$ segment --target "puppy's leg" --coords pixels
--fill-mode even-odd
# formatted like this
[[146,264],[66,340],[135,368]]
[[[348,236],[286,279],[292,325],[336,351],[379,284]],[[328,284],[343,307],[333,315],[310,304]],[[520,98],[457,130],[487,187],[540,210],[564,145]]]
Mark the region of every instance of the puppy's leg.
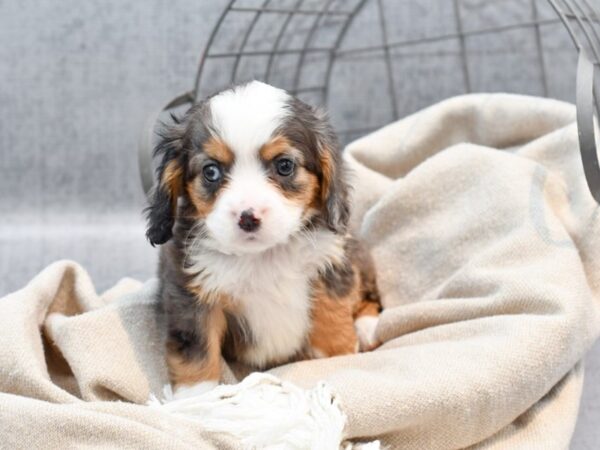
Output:
[[375,278],[375,272],[372,264],[365,264],[364,257],[362,262],[356,266],[360,273],[360,300],[356,303],[353,314],[355,320],[354,324],[358,338],[361,352],[373,350],[381,344],[376,338],[375,333],[379,320],[379,315],[381,311],[381,306]]
[[308,353],[314,357],[328,357],[338,355],[354,353],[358,352],[358,342],[353,321],[353,309],[360,299],[360,286],[359,275],[349,260],[345,260],[331,266],[325,270],[313,284],[312,307],[312,327],[309,339],[310,349]]
[[360,346],[360,351],[368,351],[372,350],[380,345],[375,336],[375,331],[379,321],[379,314],[381,311],[381,306],[379,294],[377,286],[375,266],[372,258],[367,248],[360,241],[352,239],[348,248],[348,256],[352,260],[355,271],[359,274],[359,299],[355,306],[353,313],[355,321],[355,326]]
[[226,328],[226,321],[222,310],[217,306],[199,305],[195,311],[183,311],[180,315],[169,316],[169,334],[167,342],[167,362],[171,383],[174,388],[175,398],[180,398],[204,392],[211,389],[217,385],[221,374],[221,347]]
[[313,296],[312,321],[312,327],[309,339],[310,350],[309,355],[315,358],[328,357],[339,355],[355,353],[358,351],[358,341],[354,326],[352,312],[354,303],[351,298],[337,298],[328,294],[322,289],[317,289]]

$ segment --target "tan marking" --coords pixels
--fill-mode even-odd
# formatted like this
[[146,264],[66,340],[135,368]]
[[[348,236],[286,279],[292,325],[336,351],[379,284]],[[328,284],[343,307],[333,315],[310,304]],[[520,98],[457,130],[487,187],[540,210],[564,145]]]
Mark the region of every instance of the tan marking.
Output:
[[365,316],[378,316],[379,314],[380,305],[378,303],[371,301],[362,300],[357,304],[355,305],[354,312],[354,317],[357,318]]
[[302,155],[295,149],[292,146],[288,139],[284,136],[278,135],[270,141],[262,146],[259,152],[261,159],[265,161],[270,161],[280,155],[284,153],[288,153],[296,157],[301,157]]
[[[379,315],[380,307],[379,298],[377,291],[373,264],[367,249],[357,241],[353,241],[346,252],[346,257],[350,259],[354,269],[354,274],[351,291],[343,298],[334,298],[328,295],[322,280],[316,280],[313,290],[313,306],[312,315],[313,323],[309,341],[312,352],[308,353],[314,356],[321,354],[329,356],[352,353],[356,351],[358,340],[353,322],[359,318],[368,316],[375,317]],[[377,342],[365,350],[371,350],[381,344]],[[348,235],[345,239],[353,239]]]
[[311,209],[314,208],[315,198],[318,198],[319,186],[317,176],[301,166],[297,168],[295,183],[300,186],[300,189],[294,192],[283,189],[280,185],[275,182],[275,186],[280,190],[281,194],[289,200],[300,206],[302,206],[305,214]]
[[198,326],[203,328],[200,332],[206,333],[207,345],[206,354],[202,357],[188,361],[183,358],[175,349],[168,345],[167,348],[167,362],[171,382],[173,386],[188,385],[192,385],[204,381],[219,381],[221,373],[221,350],[223,338],[226,330],[226,320],[223,312],[220,308],[216,307],[202,320],[203,323]]
[[329,151],[324,151],[320,157],[320,161],[322,173],[321,190],[321,200],[323,205],[325,204],[328,197],[330,193],[331,186],[333,183],[333,179],[335,175],[334,166]]
[[165,189],[169,192],[171,199],[173,214],[175,214],[177,206],[177,199],[181,194],[182,188],[183,170],[177,161],[170,161],[166,166],[162,174],[161,183]]
[[239,304],[232,299],[228,294],[217,292],[207,292],[200,285],[196,284],[194,278],[186,286],[187,290],[194,294],[198,303],[217,306],[223,310],[234,314],[239,312]]
[[204,153],[209,157],[226,165],[230,165],[233,163],[234,157],[233,153],[225,143],[219,139],[214,137],[210,137],[203,147]]
[[295,183],[301,187],[298,191],[294,192],[283,189],[277,182],[272,182],[281,193],[286,198],[303,207],[304,211],[303,216],[304,220],[313,213],[315,198],[317,198],[319,189],[317,176],[301,165],[304,163],[304,156],[298,149],[294,148],[285,136],[278,135],[262,147],[259,152],[260,156],[263,161],[270,161],[285,153],[293,157],[297,164],[295,179]]
[[327,295],[320,282],[318,282],[313,293],[312,326],[309,339],[313,354],[322,354],[329,357],[339,355],[356,353],[358,342],[354,326],[353,311],[357,290],[356,286],[346,299],[334,299]]
[[186,184],[186,190],[190,200],[192,204],[195,208],[197,212],[198,218],[205,218],[211,212],[218,197],[220,191],[213,197],[209,199],[203,197],[201,193],[205,187],[203,187],[199,177],[197,177],[192,180]]

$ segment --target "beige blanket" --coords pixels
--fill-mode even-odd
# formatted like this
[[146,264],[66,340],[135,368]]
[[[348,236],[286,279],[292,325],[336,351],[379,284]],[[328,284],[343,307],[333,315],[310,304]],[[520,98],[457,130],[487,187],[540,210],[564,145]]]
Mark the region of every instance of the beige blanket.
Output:
[[[346,437],[378,438],[392,448],[417,449],[492,448],[566,449],[574,428],[582,384],[582,358],[600,332],[598,292],[600,285],[600,217],[585,183],[578,151],[574,107],[557,101],[507,95],[472,95],[448,100],[389,126],[348,146],[347,158],[355,173],[353,228],[373,247],[385,309],[376,333],[385,344],[372,353],[292,364],[271,371],[277,376],[308,388],[323,380],[332,388],[348,418]],[[58,262],[48,267],[20,291],[0,300],[0,448],[66,447],[191,448],[236,448],[233,439],[213,435],[177,416],[143,406],[150,392],[159,393],[167,379],[162,354],[160,318],[154,314],[154,280],[144,285],[127,279],[100,297],[85,271],[73,262]]]

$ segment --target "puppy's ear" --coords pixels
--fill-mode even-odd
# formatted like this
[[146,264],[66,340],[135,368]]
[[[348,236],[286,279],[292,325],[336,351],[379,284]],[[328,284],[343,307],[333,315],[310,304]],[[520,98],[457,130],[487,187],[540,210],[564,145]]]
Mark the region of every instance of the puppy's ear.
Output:
[[323,215],[328,228],[336,232],[341,233],[345,232],[348,224],[350,213],[347,177],[346,171],[344,167],[341,151],[337,138],[324,113],[317,111],[316,114],[320,123],[320,129],[318,133],[318,138],[319,156],[322,176],[321,185],[321,197],[323,208]]
[[168,241],[171,237],[177,209],[177,201],[183,190],[184,168],[182,142],[183,133],[181,125],[177,123],[161,132],[160,140],[154,151],[154,156],[162,158],[156,171],[157,179],[149,198],[150,206],[146,209],[148,226],[146,235],[152,246],[162,244]]

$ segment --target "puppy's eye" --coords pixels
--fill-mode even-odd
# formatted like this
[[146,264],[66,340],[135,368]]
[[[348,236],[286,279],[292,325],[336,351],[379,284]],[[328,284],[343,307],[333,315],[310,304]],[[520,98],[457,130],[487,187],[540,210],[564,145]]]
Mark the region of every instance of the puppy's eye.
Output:
[[277,173],[281,176],[288,176],[292,174],[295,168],[295,164],[291,159],[287,158],[279,158],[275,163]]
[[203,167],[203,175],[206,181],[213,183],[219,181],[222,177],[222,171],[220,167],[215,163],[211,163]]

